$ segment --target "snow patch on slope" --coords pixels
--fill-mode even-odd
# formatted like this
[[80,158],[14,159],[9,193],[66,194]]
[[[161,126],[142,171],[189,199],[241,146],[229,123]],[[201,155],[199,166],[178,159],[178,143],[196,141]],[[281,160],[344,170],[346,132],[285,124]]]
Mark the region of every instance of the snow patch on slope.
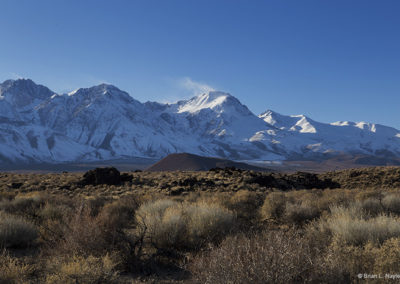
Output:
[[206,93],[193,98],[188,101],[182,105],[178,108],[178,113],[187,112],[191,113],[195,113],[203,109],[214,109],[217,107],[222,105],[227,99],[230,95],[226,93],[214,91],[213,91]]

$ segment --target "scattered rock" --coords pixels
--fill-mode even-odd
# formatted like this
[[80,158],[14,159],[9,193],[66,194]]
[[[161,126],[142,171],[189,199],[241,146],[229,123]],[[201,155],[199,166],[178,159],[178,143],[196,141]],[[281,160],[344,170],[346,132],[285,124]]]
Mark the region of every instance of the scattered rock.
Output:
[[18,189],[24,184],[19,182],[18,182],[14,182],[8,185],[8,186],[13,189]]
[[133,180],[133,176],[129,174],[125,173],[124,173],[120,175],[121,179],[121,182],[131,182]]
[[261,173],[254,173],[244,182],[250,183],[254,183],[258,184],[263,187],[270,188],[277,188],[282,190],[303,189],[311,189],[315,188],[319,189],[332,188],[340,188],[340,184],[333,181],[329,178],[322,178],[317,174],[305,172],[295,172],[297,173],[289,174],[269,173],[265,174]]
[[121,175],[120,173],[116,168],[112,167],[109,167],[105,168],[95,168],[97,169],[87,171],[83,176],[83,179],[78,183],[83,186],[88,185],[98,185],[102,184],[111,185],[118,185],[122,183],[120,182],[130,181],[132,180],[132,176],[127,174],[123,174]]
[[181,194],[186,190],[183,188],[176,188],[178,189],[174,189],[170,191],[170,195],[172,196],[176,196]]

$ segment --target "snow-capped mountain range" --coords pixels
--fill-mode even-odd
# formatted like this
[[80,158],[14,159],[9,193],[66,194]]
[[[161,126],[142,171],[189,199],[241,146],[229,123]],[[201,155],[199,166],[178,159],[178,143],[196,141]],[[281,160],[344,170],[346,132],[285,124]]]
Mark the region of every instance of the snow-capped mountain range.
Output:
[[237,160],[261,160],[312,159],[340,154],[362,154],[386,157],[400,157],[400,131],[394,128],[372,123],[337,122],[329,124],[317,122],[303,115],[286,116],[269,110],[258,116],[254,114],[236,98],[226,93],[213,91],[190,99],[171,104],[163,104],[155,102],[142,103],[134,99],[127,93],[114,86],[104,84],[88,88],[82,88],[67,94],[56,94],[44,86],[38,85],[28,79],[6,80],[0,87],[0,163],[49,163],[82,162],[139,157],[160,158],[172,153],[185,152],[206,156],[215,156]]

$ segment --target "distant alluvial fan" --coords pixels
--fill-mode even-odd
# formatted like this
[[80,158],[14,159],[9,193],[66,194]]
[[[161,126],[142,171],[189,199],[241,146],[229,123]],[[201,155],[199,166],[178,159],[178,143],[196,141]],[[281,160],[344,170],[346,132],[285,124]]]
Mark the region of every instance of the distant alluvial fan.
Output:
[[57,94],[47,88],[28,79],[6,80],[0,86],[0,163],[43,163],[82,162],[139,157],[150,158],[160,158],[172,153],[184,152],[205,156],[211,156],[237,160],[319,159],[342,154],[360,154],[379,157],[400,157],[400,131],[394,128],[371,123],[342,121],[329,124],[317,122],[303,115],[286,116],[269,110],[258,116],[254,114],[236,98],[227,93],[213,91],[188,99],[169,104],[153,102],[140,103],[125,92],[112,85],[103,84],[89,88],[82,88],[67,94]]

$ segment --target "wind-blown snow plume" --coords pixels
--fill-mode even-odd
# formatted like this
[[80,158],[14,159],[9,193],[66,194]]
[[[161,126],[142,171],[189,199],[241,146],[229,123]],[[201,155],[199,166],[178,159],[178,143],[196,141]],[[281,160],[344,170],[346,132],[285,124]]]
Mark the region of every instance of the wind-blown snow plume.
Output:
[[188,77],[185,77],[181,79],[178,81],[179,88],[180,87],[190,92],[194,96],[206,93],[213,91],[215,91],[215,89],[207,84],[200,82],[195,81]]

